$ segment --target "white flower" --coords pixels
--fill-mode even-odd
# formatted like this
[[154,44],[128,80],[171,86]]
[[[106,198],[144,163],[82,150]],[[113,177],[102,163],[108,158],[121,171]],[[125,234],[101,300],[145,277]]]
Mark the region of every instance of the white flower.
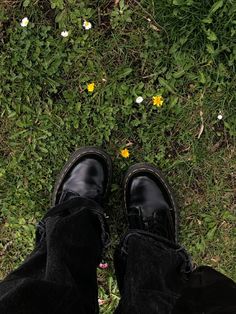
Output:
[[92,24],[88,21],[85,20],[83,24],[84,29],[87,30],[91,29],[92,28]]
[[223,118],[223,117],[220,113],[217,118],[219,119],[217,120],[222,120]]
[[22,27],[27,27],[28,23],[29,23],[29,19],[26,17],[24,18],[23,18],[20,24]]
[[67,30],[66,32],[65,30],[61,32],[61,36],[64,37],[68,37],[69,34]]
[[101,305],[105,304],[106,302],[106,301],[99,298],[98,299],[98,304]]
[[144,98],[140,96],[136,98],[136,103],[140,104],[141,103],[142,103],[144,99],[142,99]]

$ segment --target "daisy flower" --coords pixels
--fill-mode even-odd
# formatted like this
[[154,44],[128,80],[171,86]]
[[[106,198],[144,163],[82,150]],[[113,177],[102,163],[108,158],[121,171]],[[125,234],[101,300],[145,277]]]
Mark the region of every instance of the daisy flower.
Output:
[[142,103],[144,99],[142,99],[144,98],[140,96],[136,98],[136,103],[138,104]]
[[29,23],[29,19],[26,17],[24,18],[23,18],[20,24],[22,27],[27,27],[28,23]]
[[83,24],[84,29],[86,30],[90,30],[92,28],[92,24],[88,21],[85,20]]
[[67,30],[66,32],[65,30],[61,32],[61,36],[65,38],[66,36],[67,38],[69,34]]

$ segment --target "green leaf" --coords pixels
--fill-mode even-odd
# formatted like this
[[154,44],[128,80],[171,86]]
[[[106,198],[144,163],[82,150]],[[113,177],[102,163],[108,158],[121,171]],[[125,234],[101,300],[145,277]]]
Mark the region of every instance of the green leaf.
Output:
[[159,78],[159,83],[164,87],[170,92],[174,94],[175,94],[175,92],[173,88],[174,87],[171,87],[165,79],[161,78]]
[[207,50],[210,54],[214,54],[215,52],[215,50],[212,44],[207,44],[206,46]]
[[125,6],[125,4],[124,0],[120,0],[119,3],[120,10],[123,10]]
[[199,74],[199,78],[200,76],[199,81],[203,84],[207,83],[206,82],[206,78],[203,72],[200,71]]
[[62,10],[56,17],[55,21],[57,22],[55,23],[60,23],[66,19],[67,15],[67,14],[66,10]]
[[204,18],[202,21],[203,23],[208,24],[212,24],[212,20],[213,21],[211,17],[206,17],[208,18]]
[[23,5],[23,7],[28,7],[30,3],[31,0],[24,0]]
[[220,0],[215,3],[213,5],[210,10],[210,14],[212,15],[213,14],[219,9],[223,6],[224,2],[223,0]]
[[213,228],[209,230],[206,236],[208,240],[213,240],[215,233],[217,229],[217,226],[214,226]]
[[185,74],[185,70],[180,70],[180,71],[173,73],[173,77],[177,79],[181,77]]
[[186,0],[173,0],[173,4],[177,6],[181,6],[184,5]]
[[207,34],[207,38],[211,41],[216,41],[217,40],[217,36],[216,35],[212,30],[208,29]]
[[122,79],[126,77],[130,74],[132,73],[133,69],[131,68],[124,68],[118,72],[117,77],[118,81],[120,79]]
[[52,0],[50,1],[51,3],[51,8],[53,9],[57,8],[61,10],[64,8],[64,1],[62,0]]

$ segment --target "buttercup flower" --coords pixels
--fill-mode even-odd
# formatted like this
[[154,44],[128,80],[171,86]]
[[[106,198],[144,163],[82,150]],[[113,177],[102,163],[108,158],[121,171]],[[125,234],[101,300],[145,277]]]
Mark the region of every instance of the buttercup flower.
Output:
[[95,83],[93,82],[89,84],[88,83],[87,88],[88,92],[93,92],[95,88]]
[[123,158],[128,158],[130,155],[129,150],[126,148],[122,150],[121,151],[120,153]]
[[159,96],[154,96],[153,99],[153,105],[158,106],[156,107],[161,107],[163,105],[164,99],[162,96],[158,95]]
[[222,120],[223,118],[223,117],[220,113],[217,118],[219,119],[217,120]]
[[85,20],[83,24],[84,29],[87,30],[91,29],[92,28],[92,24],[88,21]]
[[28,23],[29,23],[29,19],[26,17],[24,18],[23,18],[20,24],[22,27],[27,27]]
[[136,103],[140,104],[141,103],[142,103],[144,99],[142,99],[144,98],[140,96],[136,98]]
[[68,37],[69,34],[68,31],[62,31],[61,34],[62,37]]

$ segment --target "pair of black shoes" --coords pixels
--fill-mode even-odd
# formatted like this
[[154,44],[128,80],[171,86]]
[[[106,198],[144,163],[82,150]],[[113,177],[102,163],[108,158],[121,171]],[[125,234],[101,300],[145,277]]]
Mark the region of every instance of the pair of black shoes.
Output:
[[[153,166],[148,164],[142,163],[130,167],[125,176],[123,187],[123,201],[126,214],[128,218],[129,229],[139,229],[153,233],[165,238],[173,242],[177,242],[177,207],[171,190],[160,171]],[[110,157],[103,151],[97,148],[90,147],[86,147],[78,150],[74,153],[64,167],[59,176],[54,189],[53,196],[53,206],[62,203],[78,196],[94,200],[102,206],[108,195],[112,177],[112,163]]]

